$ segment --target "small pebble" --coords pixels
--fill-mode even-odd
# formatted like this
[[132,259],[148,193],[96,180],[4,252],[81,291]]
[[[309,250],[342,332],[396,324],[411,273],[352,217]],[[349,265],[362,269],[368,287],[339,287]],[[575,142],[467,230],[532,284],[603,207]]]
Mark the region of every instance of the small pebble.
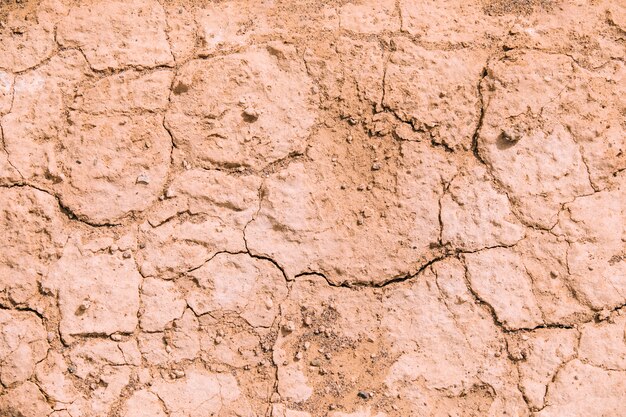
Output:
[[377,171],[381,169],[381,165],[378,163],[374,163],[371,168],[373,171]]
[[304,344],[304,350],[308,350],[310,348],[311,344],[310,342],[306,341]]
[[217,345],[221,344],[223,342],[223,338],[220,336],[216,336],[214,340],[214,343]]
[[304,319],[304,324],[307,326],[311,326],[312,324],[312,318],[310,316],[306,316]]
[[517,143],[521,138],[521,137],[517,132],[509,131],[505,131],[503,130],[501,135],[503,139],[511,143]]
[[291,321],[287,321],[287,323],[283,326],[283,330],[286,332],[290,333],[294,331],[295,331],[296,327],[294,322],[290,320]]
[[125,259],[129,259],[131,256],[131,252],[129,251],[125,251],[123,254],[123,258]]
[[144,184],[146,185],[150,183],[150,180],[148,176],[144,174],[141,174],[137,177],[136,182],[136,183],[140,184]]
[[114,341],[118,341],[118,342],[122,340],[122,336],[119,334],[115,333],[110,336],[110,338]]
[[371,395],[370,394],[370,393],[363,391],[359,391],[358,394],[359,397],[363,399],[369,399]]
[[297,352],[296,353],[294,357],[296,361],[297,361],[301,360],[303,356],[302,354],[303,353],[299,351]]
[[252,121],[254,121],[258,119],[259,115],[257,111],[253,108],[251,107],[247,107],[244,111],[244,115],[249,119]]

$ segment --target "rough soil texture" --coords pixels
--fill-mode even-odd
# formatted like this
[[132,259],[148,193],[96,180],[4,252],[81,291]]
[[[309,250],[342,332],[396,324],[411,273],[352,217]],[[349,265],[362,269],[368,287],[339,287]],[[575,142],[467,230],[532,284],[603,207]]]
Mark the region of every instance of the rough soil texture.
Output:
[[352,417],[461,416],[626,417],[626,4],[621,0],[482,0],[185,1],[0,0],[0,417]]

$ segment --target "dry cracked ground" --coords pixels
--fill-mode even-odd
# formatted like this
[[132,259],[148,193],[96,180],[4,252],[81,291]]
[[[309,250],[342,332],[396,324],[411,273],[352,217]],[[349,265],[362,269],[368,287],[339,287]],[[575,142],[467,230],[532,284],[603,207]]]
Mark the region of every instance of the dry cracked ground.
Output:
[[0,411],[1,417],[328,417],[460,416],[626,417],[626,4],[621,0],[483,0],[187,1],[1,0],[0,5]]

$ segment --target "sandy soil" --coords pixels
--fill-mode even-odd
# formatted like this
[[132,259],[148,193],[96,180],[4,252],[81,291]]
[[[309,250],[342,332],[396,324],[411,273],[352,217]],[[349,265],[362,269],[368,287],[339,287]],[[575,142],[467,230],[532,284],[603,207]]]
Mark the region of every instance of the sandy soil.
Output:
[[0,0],[0,417],[353,417],[460,416],[626,417],[626,4],[621,0],[592,1],[510,0],[330,0],[186,1]]

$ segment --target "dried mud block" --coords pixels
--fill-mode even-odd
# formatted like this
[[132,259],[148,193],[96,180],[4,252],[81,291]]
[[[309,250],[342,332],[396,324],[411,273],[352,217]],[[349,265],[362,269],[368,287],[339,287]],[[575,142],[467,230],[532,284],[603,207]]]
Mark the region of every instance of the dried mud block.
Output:
[[[626,55],[626,49],[623,42],[623,35],[619,26],[613,22],[612,17],[616,16],[618,21],[624,6],[614,2],[600,2],[594,3],[573,1],[568,3],[545,2],[535,2],[535,6],[548,6],[546,7],[532,7],[531,3],[526,3],[533,9],[525,13],[521,13],[513,19],[508,19],[509,24],[507,28],[509,35],[505,41],[507,49],[527,48],[562,53],[570,56],[583,66],[591,70],[598,69],[613,59],[623,59]],[[591,32],[598,34],[590,36]],[[519,4],[523,8],[525,4]]]
[[[323,94],[327,95],[329,99],[338,102],[345,114],[354,114],[360,112],[371,112],[371,105],[380,104],[383,96],[383,87],[384,67],[383,50],[379,42],[356,39],[342,36],[335,40],[321,42],[304,51],[304,60],[309,74],[320,86]],[[365,108],[360,109],[363,103]]]
[[138,336],[139,348],[143,358],[149,363],[157,365],[163,365],[169,362],[176,362],[194,360],[200,355],[202,346],[200,322],[191,309],[186,309],[180,318],[173,321],[171,326],[164,332],[152,333],[142,333]]
[[526,273],[532,282],[532,293],[538,304],[546,324],[555,325],[572,326],[581,321],[588,321],[593,315],[590,305],[583,300],[579,299],[571,284],[569,275],[567,255],[569,250],[569,243],[551,233],[533,230],[528,233],[527,237],[511,249],[521,262]]
[[210,373],[200,369],[186,371],[186,378],[174,381],[160,380],[154,381],[150,390],[160,398],[170,414],[178,416],[201,417],[213,414],[251,416],[255,415],[246,400],[242,396],[236,379],[231,374]]
[[3,115],[9,112],[12,106],[13,96],[13,89],[15,77],[11,72],[0,71],[0,115]]
[[533,293],[533,286],[531,278],[527,273],[520,257],[505,248],[496,248],[474,253],[464,255],[467,265],[469,282],[472,288],[482,300],[486,301],[493,309],[500,323],[507,329],[533,328],[544,323],[542,313]]
[[141,355],[136,342],[133,338],[127,341],[119,342],[108,339],[88,339],[78,343],[74,344],[71,348],[68,355],[72,365],[73,374],[79,378],[84,379],[99,375],[111,366],[116,367],[122,367],[125,365],[132,365],[137,366],[141,365]]
[[119,402],[123,392],[129,385],[131,381],[131,370],[127,367],[107,366],[96,376],[99,382],[87,397],[80,398],[66,408],[74,415],[87,415],[97,417],[106,417],[111,409],[116,406]]
[[194,54],[198,35],[198,29],[193,8],[194,7],[185,5],[173,3],[162,4],[166,14],[167,26],[167,38],[169,42],[172,54],[177,62],[191,58]]
[[457,175],[450,184],[441,202],[442,244],[449,244],[454,248],[470,251],[501,245],[512,245],[524,238],[525,234],[524,228],[512,213],[507,196],[494,188],[485,169],[481,167],[477,167]]
[[36,364],[45,358],[49,347],[46,338],[47,334],[40,318],[33,313],[4,310],[0,310],[0,381],[5,387],[26,381],[33,375]]
[[616,317],[609,317],[609,322],[591,323],[587,323],[582,327],[581,332],[580,346],[578,350],[581,361],[604,369],[622,371],[626,370],[626,316],[620,315]]
[[339,10],[339,22],[340,28],[358,33],[377,33],[385,31],[394,32],[400,28],[400,20],[396,8],[396,4],[395,0],[357,0],[344,4]]
[[37,386],[38,385],[28,381],[14,387],[4,390],[0,396],[0,414],[9,416],[34,417],[49,416],[53,411],[46,399]]
[[568,127],[567,121],[556,118],[548,118],[543,113],[553,100],[561,100],[560,95],[571,85],[575,77],[574,64],[568,56],[535,52],[522,52],[512,54],[489,65],[488,75],[481,85],[486,105],[483,123],[478,140],[478,150],[495,177],[505,188],[521,217],[526,222],[546,229],[554,226],[560,206],[578,196],[594,193],[588,171],[576,137]]
[[160,400],[158,396],[146,390],[139,390],[134,392],[130,398],[126,402],[124,406],[125,411],[123,415],[126,417],[167,417]]
[[[463,264],[458,261],[443,261],[425,272],[422,280],[382,289],[332,287],[322,278],[317,276],[301,277],[295,281],[283,309],[280,333],[273,350],[274,361],[278,367],[278,390],[283,399],[300,404],[297,408],[315,415],[325,412],[331,404],[351,415],[372,415],[354,404],[352,399],[368,397],[370,390],[383,398],[394,398],[394,409],[400,416],[418,411],[427,415],[437,415],[445,410],[472,411],[478,414],[520,412],[527,408],[517,388],[516,372],[502,354],[506,345],[499,328],[494,324],[489,312],[476,304],[465,283]],[[484,390],[484,384],[492,387]]]
[[101,79],[90,85],[83,87],[79,90],[78,97],[72,107],[91,114],[109,114],[119,112],[146,111],[154,112],[165,109],[168,103],[173,76],[173,72],[169,70],[159,70],[145,74],[134,70],[130,70]]
[[0,55],[2,59],[0,63],[0,68],[13,72],[21,72],[36,66],[52,56],[55,51],[55,24],[67,11],[64,5],[54,0],[46,0],[41,2],[32,14],[17,8],[11,10],[7,8],[8,14],[0,28]]
[[470,149],[473,135],[479,122],[480,106],[478,92],[476,87],[487,56],[484,51],[476,50],[432,51],[416,46],[404,39],[396,38],[394,42],[397,50],[392,54],[385,74],[383,106],[390,109],[402,120],[411,124],[414,130],[429,132],[434,142],[456,149]]
[[131,4],[120,1],[99,1],[73,8],[67,16],[60,22],[57,33],[57,41],[64,47],[79,48],[85,55],[91,67],[97,70],[118,69],[130,66],[149,68],[164,65],[173,65],[173,59],[167,39],[165,11],[156,0],[141,0]]
[[626,106],[626,67],[623,62],[616,60],[608,63],[600,69],[591,71],[575,67],[575,77],[557,99],[545,106],[543,113],[548,120],[559,120],[566,126],[579,146],[593,187],[597,190],[604,189],[614,181],[615,174],[626,169],[626,127],[623,122],[623,110]]
[[508,340],[510,357],[517,362],[520,376],[520,388],[532,410],[541,410],[545,405],[544,401],[548,386],[562,366],[576,356],[576,349],[578,341],[577,331],[570,329],[557,329],[539,329],[531,333],[510,336]]
[[400,10],[402,18],[402,30],[414,36],[419,36],[421,40],[434,43],[468,44],[474,42],[479,43],[486,42],[488,37],[497,36],[502,36],[505,32],[507,25],[496,17],[487,15],[479,2],[467,2],[460,0],[452,0],[436,1],[432,0],[416,2],[411,0],[399,0]]
[[238,254],[234,255],[222,253],[214,257],[201,267],[189,273],[198,284],[199,288],[193,290],[187,301],[196,314],[201,315],[217,311],[233,312],[239,315],[253,327],[270,327],[279,313],[279,307],[287,295],[286,283],[281,271],[268,260],[254,258],[247,254]]
[[156,278],[145,278],[141,285],[141,296],[142,310],[140,318],[140,326],[143,331],[151,332],[158,331],[163,331],[167,324],[176,319],[181,317],[187,305],[182,295],[177,291],[176,287],[172,282],[166,281]]
[[392,395],[401,394],[397,404],[404,415],[416,410],[428,416],[453,411],[460,413],[470,410],[479,415],[500,414],[526,414],[526,406],[518,389],[516,372],[504,356],[505,343],[499,329],[493,322],[488,311],[475,303],[475,299],[465,284],[465,270],[460,262],[453,260],[435,264],[432,271],[426,272],[425,280],[393,289],[384,299],[385,312],[381,323],[392,345],[391,350],[400,353],[385,379]]
[[47,272],[49,264],[57,259],[67,238],[63,218],[56,199],[47,193],[28,187],[0,188],[0,233],[3,237],[0,247],[0,299],[2,304],[8,306],[13,304],[22,305],[28,305],[39,293],[39,283],[41,279]]
[[272,16],[279,11],[275,1],[262,0],[257,2],[237,1],[210,3],[195,12],[195,18],[198,28],[198,35],[200,43],[198,51],[198,56],[208,56],[217,52],[232,49],[240,48],[252,42],[255,36],[262,36],[281,31],[279,25],[271,23]]
[[172,277],[180,272],[187,271],[200,266],[220,251],[241,252],[247,250],[242,232],[259,208],[259,189],[262,181],[259,177],[243,175],[235,176],[219,171],[190,170],[184,172],[174,179],[169,188],[171,199],[175,204],[170,211],[157,208],[155,213],[150,213],[149,222],[140,226],[140,240],[144,248],[137,253],[142,275],[147,276]]
[[[625,303],[626,297],[626,265],[623,254],[624,242],[626,238],[626,195],[623,185],[616,189],[599,192],[589,196],[579,198],[565,205],[554,232],[569,241],[569,249],[567,253],[567,263],[570,274],[569,281],[577,296],[597,311],[605,308],[612,309]],[[622,174],[621,179],[623,184],[624,177]]]
[[216,167],[250,167],[254,169],[261,169],[275,161],[304,152],[309,131],[316,119],[310,90],[312,85],[302,66],[286,57],[294,53],[291,48],[278,44],[264,49],[257,48],[244,53],[230,55],[209,60],[194,60],[184,65],[175,80],[171,104],[166,115],[166,125],[173,135],[174,143],[190,163],[207,168]]
[[137,325],[137,312],[139,308],[139,285],[141,278],[131,257],[124,257],[119,253],[90,253],[81,249],[79,244],[75,242],[67,244],[60,260],[51,267],[49,274],[42,283],[43,287],[57,295],[61,316],[60,331],[64,339],[76,335],[103,334],[109,335],[117,332],[132,333]]
[[546,407],[536,413],[537,417],[559,417],[565,415],[575,417],[580,417],[592,415],[604,416],[619,415],[623,412],[623,394],[626,390],[626,377],[623,372],[607,370],[582,363],[577,359],[568,363],[560,369],[554,381],[550,384],[546,398]]
[[51,350],[43,361],[37,364],[36,371],[36,377],[38,385],[47,398],[53,401],[68,404],[73,402],[80,397],[80,393],[78,389],[74,384],[72,377],[68,370],[70,363],[58,352]]
[[83,78],[87,70],[86,62],[80,52],[69,50],[60,52],[42,65],[30,71],[20,74],[15,77],[12,107],[10,113],[3,116],[1,121],[4,134],[4,143],[12,163],[26,180],[33,179],[46,182],[60,179],[61,170],[57,163],[59,150],[58,138],[65,134],[66,108],[74,93],[74,89]]
[[67,174],[67,180],[58,185],[63,204],[67,207],[79,218],[95,224],[113,223],[130,212],[145,210],[156,200],[163,189],[170,163],[171,139],[162,123],[162,117],[152,115],[138,116],[113,115],[93,116],[82,113],[76,113],[71,116],[73,124],[68,133],[62,140],[64,150],[59,157]]
[[[422,143],[404,143],[402,152],[404,158],[393,179],[395,186],[393,198],[387,190],[355,184],[353,189],[342,189],[341,185],[347,178],[319,159],[314,163],[294,162],[280,172],[269,176],[265,182],[260,210],[246,229],[246,240],[251,253],[271,257],[282,267],[289,278],[308,272],[322,273],[333,283],[380,283],[409,274],[436,255],[440,231],[438,218],[439,200],[443,193],[443,182],[449,180],[455,167],[443,152],[434,151]],[[344,259],[352,259],[348,265]]]

